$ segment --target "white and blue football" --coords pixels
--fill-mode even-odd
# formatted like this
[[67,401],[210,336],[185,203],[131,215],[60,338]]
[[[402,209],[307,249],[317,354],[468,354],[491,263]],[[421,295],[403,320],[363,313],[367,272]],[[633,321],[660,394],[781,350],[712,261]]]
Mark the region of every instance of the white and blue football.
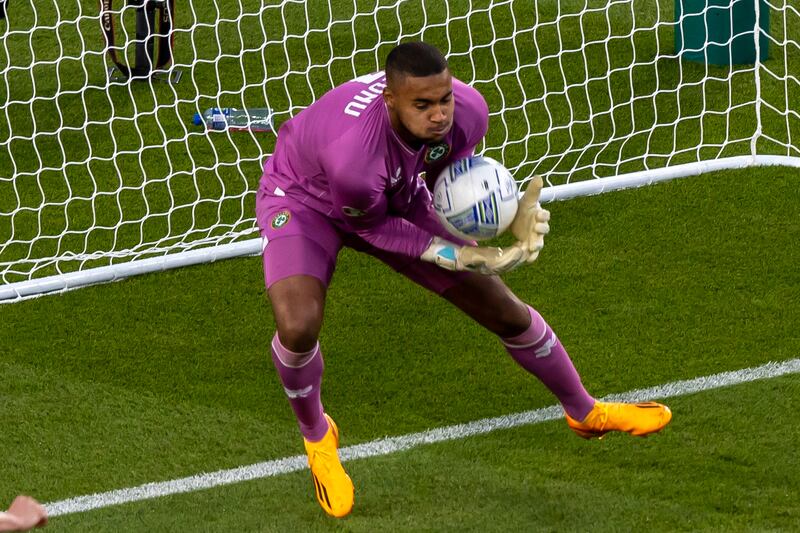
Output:
[[502,164],[488,157],[475,156],[453,162],[437,177],[433,192],[434,209],[447,230],[455,236],[468,240],[486,240],[500,235],[509,227],[515,216],[518,208],[518,190],[516,181],[508,170]]

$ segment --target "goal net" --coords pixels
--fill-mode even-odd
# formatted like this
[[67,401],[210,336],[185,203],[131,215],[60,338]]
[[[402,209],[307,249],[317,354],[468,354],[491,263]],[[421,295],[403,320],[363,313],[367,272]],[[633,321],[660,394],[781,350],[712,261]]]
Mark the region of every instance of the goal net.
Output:
[[[254,216],[254,196],[263,163],[275,145],[273,133],[209,132],[190,123],[193,115],[211,107],[270,107],[277,127],[339,83],[380,69],[387,52],[400,41],[421,39],[436,45],[447,55],[454,75],[481,90],[490,105],[490,130],[479,151],[503,161],[522,182],[537,173],[546,176],[548,199],[598,192],[717,169],[764,164],[800,165],[800,11],[794,0],[746,0],[756,9],[753,23],[734,37],[752,42],[757,54],[751,64],[728,66],[688,60],[676,52],[675,35],[682,27],[682,52],[703,56],[712,42],[711,17],[698,19],[709,35],[698,44],[687,38],[687,12],[677,15],[674,0],[246,0],[177,2],[173,25],[174,55],[166,74],[182,73],[181,82],[111,79],[100,5],[110,8],[116,23],[116,55],[132,63],[136,45],[136,8],[121,0],[10,2],[0,25],[0,303],[174,266],[261,252]],[[730,18],[716,0],[709,0],[699,13]]]

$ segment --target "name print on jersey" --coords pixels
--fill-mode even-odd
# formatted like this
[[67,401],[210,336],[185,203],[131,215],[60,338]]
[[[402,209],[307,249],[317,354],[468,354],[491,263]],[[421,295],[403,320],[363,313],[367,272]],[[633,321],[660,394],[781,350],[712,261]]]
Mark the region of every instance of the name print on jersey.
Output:
[[359,117],[362,111],[374,100],[382,95],[383,90],[386,86],[384,73],[382,71],[359,77],[353,80],[353,81],[362,83],[369,86],[361,92],[353,96],[352,100],[345,106],[344,113],[355,117]]

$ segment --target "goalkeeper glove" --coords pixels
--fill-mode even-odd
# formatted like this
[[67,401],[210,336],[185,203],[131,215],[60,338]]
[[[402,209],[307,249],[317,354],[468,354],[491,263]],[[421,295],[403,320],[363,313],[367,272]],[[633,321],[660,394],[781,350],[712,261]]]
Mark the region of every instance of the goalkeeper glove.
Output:
[[535,176],[531,181],[519,202],[517,213],[511,225],[511,231],[518,241],[516,244],[527,252],[526,262],[531,263],[536,260],[540,251],[544,245],[544,237],[549,231],[549,223],[550,215],[549,211],[542,209],[539,200],[543,182],[541,177]]
[[422,260],[434,263],[443,268],[453,271],[472,271],[487,275],[505,273],[526,262],[529,255],[525,248],[516,244],[507,248],[491,247],[462,246],[435,236],[430,245],[421,256]]

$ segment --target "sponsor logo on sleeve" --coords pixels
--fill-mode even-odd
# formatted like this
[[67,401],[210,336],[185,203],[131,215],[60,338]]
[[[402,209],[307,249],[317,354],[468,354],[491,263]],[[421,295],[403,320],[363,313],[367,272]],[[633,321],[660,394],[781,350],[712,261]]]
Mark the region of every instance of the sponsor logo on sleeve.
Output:
[[288,223],[291,218],[291,214],[288,210],[284,210],[275,214],[272,218],[271,223],[271,227],[276,230],[282,227]]
[[433,163],[442,159],[449,155],[451,148],[449,144],[443,142],[428,146],[425,156],[425,163]]

